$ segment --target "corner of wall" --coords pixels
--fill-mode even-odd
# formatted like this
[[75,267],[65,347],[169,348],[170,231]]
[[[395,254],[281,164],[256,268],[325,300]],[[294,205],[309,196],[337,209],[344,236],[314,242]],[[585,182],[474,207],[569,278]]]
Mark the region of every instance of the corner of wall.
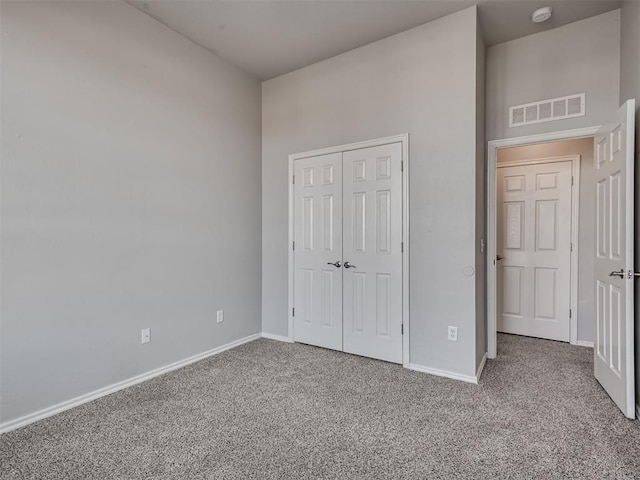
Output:
[[486,45],[479,20],[476,16],[476,216],[476,247],[476,356],[476,367],[479,368],[483,363],[487,349],[486,326],[487,317],[486,310],[487,281],[486,274],[486,147],[485,117],[486,91]]

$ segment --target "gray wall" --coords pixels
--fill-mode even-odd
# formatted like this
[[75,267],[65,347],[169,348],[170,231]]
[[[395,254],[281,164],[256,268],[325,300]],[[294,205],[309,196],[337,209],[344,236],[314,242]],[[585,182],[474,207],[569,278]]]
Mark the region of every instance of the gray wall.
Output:
[[486,47],[480,26],[477,25],[476,88],[476,206],[476,305],[476,368],[478,368],[487,350],[487,338],[486,329],[487,323],[486,300],[487,293],[486,258],[486,249],[482,249],[483,241],[486,246],[486,171],[487,165],[486,161],[485,124],[485,83]]
[[[1,224],[2,229],[1,380],[1,422],[5,422],[260,331],[261,208],[260,137],[261,85],[132,7],[120,2],[57,3],[2,2]],[[140,345],[140,329],[151,327],[151,344]],[[225,309],[225,323],[216,324],[216,309]]]
[[[487,50],[487,136],[489,140],[529,135],[599,125],[607,121],[618,106],[619,98],[620,46],[620,10],[610,12],[561,27],[491,47]],[[508,107],[515,105],[582,92],[586,92],[586,116],[525,126],[508,128]]]
[[595,183],[595,172],[593,154],[593,138],[587,138],[583,139],[501,149],[498,152],[498,162],[536,159],[570,155],[581,154],[580,173],[579,228],[579,245],[578,260],[579,264],[578,281],[578,307],[577,316],[579,341],[595,342],[595,311],[593,287],[594,283],[595,219],[595,199],[593,187]]
[[[628,99],[635,98],[637,110],[636,115],[636,183],[635,208],[636,220],[635,243],[635,255],[636,271],[640,271],[640,217],[640,87],[640,2],[634,1],[626,1],[622,3],[621,48],[620,102],[622,103]],[[636,321],[635,326],[636,342],[635,346],[636,358],[636,404],[640,406],[640,322]],[[635,282],[635,303],[636,320],[640,315],[640,282]],[[636,411],[640,411],[639,406]]]
[[[476,265],[476,111],[476,8],[472,7],[441,19],[263,83],[263,331],[278,335],[287,335],[287,274],[288,154],[401,133],[410,134],[410,156],[411,254],[410,267],[411,363],[472,375],[476,366],[475,299],[477,277],[464,277],[463,268]],[[458,343],[446,341],[447,325],[459,326]]]

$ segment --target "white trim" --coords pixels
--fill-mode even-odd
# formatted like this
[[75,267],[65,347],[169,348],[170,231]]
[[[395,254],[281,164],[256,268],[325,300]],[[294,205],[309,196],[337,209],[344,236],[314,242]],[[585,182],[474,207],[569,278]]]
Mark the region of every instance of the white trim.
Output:
[[410,279],[409,272],[410,264],[409,260],[410,256],[409,213],[409,173],[410,169],[409,154],[409,136],[406,134],[401,136],[403,169],[402,174],[402,186],[403,224],[403,244],[404,248],[403,253],[403,308],[403,366],[408,367],[410,360],[410,324],[409,293]]
[[420,372],[465,382],[467,383],[478,384],[478,377],[471,375],[466,375],[454,372],[424,366],[410,363],[407,368],[414,371]]
[[560,156],[527,160],[520,160],[505,162],[496,165],[496,168],[502,168],[516,166],[521,166],[536,165],[550,163],[571,162],[571,174],[574,181],[571,191],[571,242],[574,248],[570,253],[570,307],[572,314],[570,320],[569,342],[574,345],[577,343],[577,332],[578,328],[577,323],[578,299],[579,260],[579,205],[580,173],[581,155],[569,155],[567,156]]
[[594,342],[589,341],[577,340],[574,344],[574,345],[583,347],[594,348]]
[[476,374],[476,383],[479,383],[481,376],[487,360],[487,353],[485,353],[478,367]]
[[288,340],[293,343],[294,319],[293,315],[294,301],[294,254],[292,246],[294,239],[294,222],[293,213],[294,191],[293,179],[294,171],[294,161],[300,159],[367,148],[397,143],[402,143],[402,159],[403,163],[402,180],[403,234],[402,242],[404,247],[403,258],[403,274],[402,278],[403,286],[403,323],[404,327],[403,344],[403,366],[410,369],[410,346],[409,272],[410,247],[409,232],[409,134],[404,134],[330,147],[304,152],[289,155],[289,168],[288,181],[289,185],[288,208],[288,326]]
[[277,341],[288,343],[293,343],[291,339],[287,336],[277,335],[264,332],[263,331],[261,335],[263,339],[264,338]]
[[183,367],[241,345],[261,338],[261,334],[257,333],[187,358],[133,377],[74,398],[7,422],[0,424],[0,433],[6,433],[43,419],[89,402],[151,379],[158,376]]
[[289,160],[297,160],[305,158],[331,154],[379,146],[401,142],[408,142],[408,134],[401,134],[397,135],[368,140],[346,144],[322,148],[318,149],[289,155]]
[[498,149],[510,147],[536,144],[564,140],[568,140],[594,136],[601,127],[590,127],[586,128],[505,139],[488,141],[487,178],[487,332],[488,336],[487,341],[488,358],[492,359],[497,357],[497,343],[496,268],[495,264],[496,252],[496,213],[497,193],[496,189],[497,155]]
[[581,155],[578,154],[574,155],[559,156],[538,158],[533,159],[521,160],[508,161],[497,164],[497,168],[501,168],[515,166],[522,166],[565,162],[569,161],[580,160]]
[[[625,103],[627,117],[624,122],[631,128],[627,131],[625,149],[631,156],[631,162],[627,162],[626,183],[626,230],[627,234],[626,249],[626,261],[629,269],[633,272],[635,268],[634,250],[635,216],[635,201],[638,197],[635,191],[635,164],[636,158],[635,141],[635,133],[636,103],[635,99],[629,99]],[[631,287],[627,289],[627,296],[632,298],[626,300],[626,336],[625,340],[626,360],[626,377],[625,381],[626,395],[626,416],[632,418],[634,408],[636,383],[635,360],[640,352],[636,352],[634,347],[635,335],[635,320],[636,316],[634,297],[634,283],[631,279]]]

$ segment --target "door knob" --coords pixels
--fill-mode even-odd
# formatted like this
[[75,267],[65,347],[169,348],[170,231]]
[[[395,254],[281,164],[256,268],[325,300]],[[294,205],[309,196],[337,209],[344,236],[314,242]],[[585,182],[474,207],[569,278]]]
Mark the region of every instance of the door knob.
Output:
[[621,278],[623,278],[625,277],[625,273],[623,269],[620,269],[620,271],[614,271],[610,272],[609,276],[612,277],[617,276]]
[[499,255],[497,255],[496,258],[497,261],[499,261],[503,259],[503,256]]
[[[333,263],[329,262],[327,262],[328,265],[332,265],[336,267],[336,268],[340,268],[341,266],[341,265],[340,261],[337,261]],[[346,264],[345,265],[346,267]]]
[[356,266],[351,264],[347,261],[344,263],[344,267],[347,269],[352,268],[356,268]]

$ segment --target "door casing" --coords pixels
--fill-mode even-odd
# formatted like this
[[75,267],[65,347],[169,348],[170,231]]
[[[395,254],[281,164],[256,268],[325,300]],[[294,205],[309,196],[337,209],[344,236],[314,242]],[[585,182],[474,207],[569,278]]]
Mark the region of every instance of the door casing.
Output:
[[[570,155],[566,156],[504,162],[498,164],[502,167],[529,166],[529,165],[546,164],[560,162],[571,162],[572,177],[574,181],[571,193],[571,238],[572,248],[570,262],[570,307],[572,314],[570,318],[570,344],[578,345],[577,334],[578,285],[579,255],[579,205],[580,169],[581,155]],[[497,228],[497,210],[496,212],[496,230]],[[498,286],[496,281],[496,295]],[[497,265],[496,267],[496,280],[497,278]]]
[[[594,136],[601,126],[595,126],[586,128],[504,139],[488,141],[487,172],[487,358],[494,359],[497,355],[497,269],[495,260],[497,253],[497,160],[498,150],[502,148],[531,145],[566,140],[571,140]],[[575,329],[572,329],[572,337]]]
[[402,312],[403,334],[402,345],[403,355],[403,367],[409,368],[410,324],[409,301],[409,260],[410,256],[409,233],[409,134],[401,134],[392,136],[313,150],[289,155],[289,161],[288,182],[289,186],[288,201],[288,316],[288,341],[293,342],[294,318],[293,314],[294,302],[294,252],[293,248],[294,234],[294,185],[293,181],[294,169],[294,162],[300,159],[317,156],[385,145],[395,143],[402,143],[402,159],[403,163],[402,174],[402,234],[403,250],[402,265],[403,269],[402,276]]

